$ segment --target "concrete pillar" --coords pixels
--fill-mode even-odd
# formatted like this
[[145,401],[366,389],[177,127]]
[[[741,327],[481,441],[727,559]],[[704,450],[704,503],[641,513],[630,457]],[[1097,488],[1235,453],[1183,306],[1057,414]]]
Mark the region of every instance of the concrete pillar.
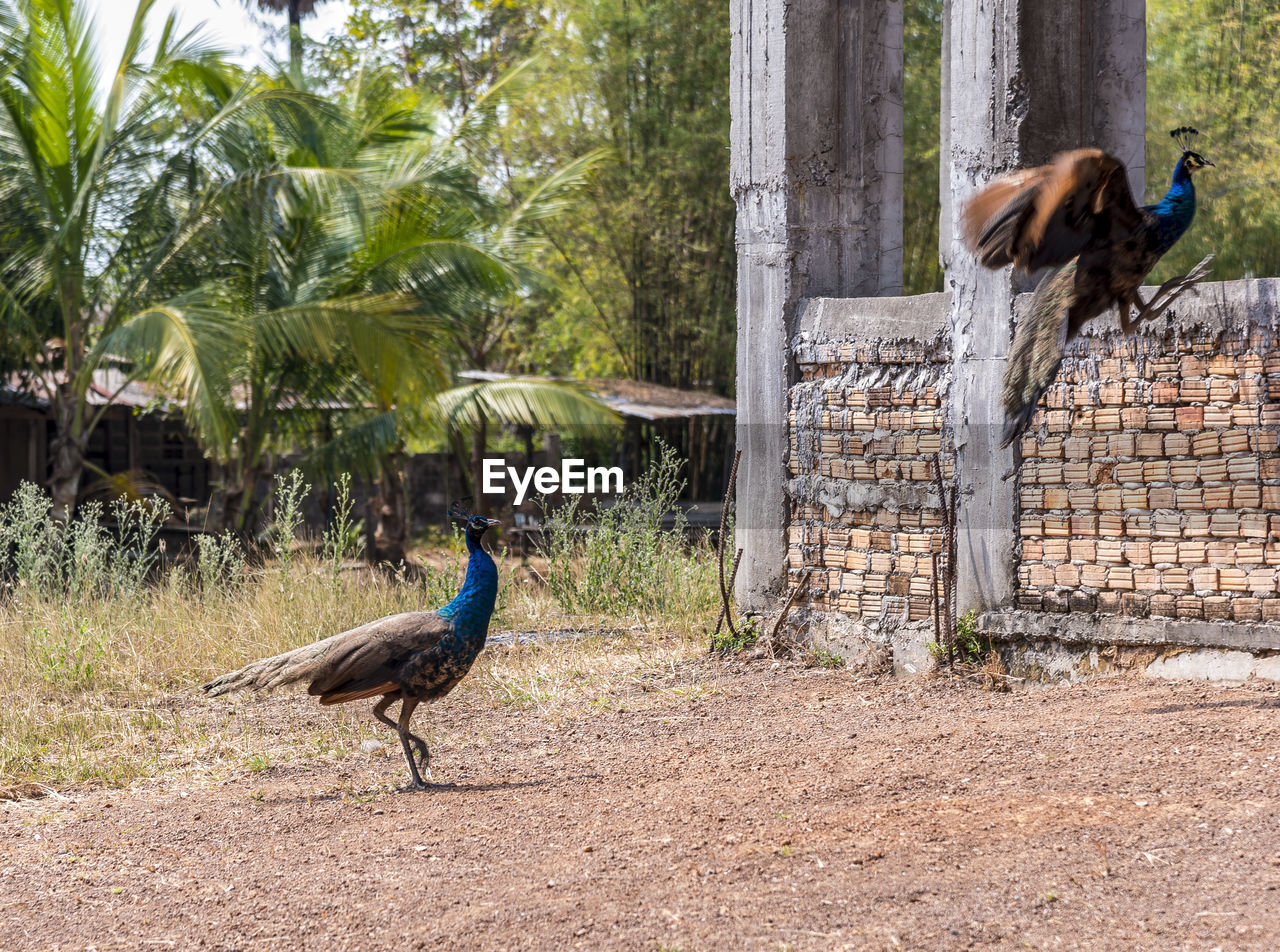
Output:
[[[1145,187],[1145,0],[1086,0],[1049,4],[1008,0],[988,10],[994,16],[1013,16],[1012,33],[1026,39],[1017,59],[1036,66],[1009,76],[1001,97],[1014,120],[1020,111],[1022,128],[1016,134],[1020,164],[1038,164],[1062,149],[1097,146],[1117,156],[1128,167],[1131,189],[1141,205]],[[945,268],[950,265],[953,241],[954,200],[949,171],[953,123],[947,121],[951,109],[952,0],[944,0],[942,67],[941,191],[940,256]],[[955,35],[955,44],[977,43],[976,35]],[[992,170],[1006,170],[992,159]],[[975,117],[959,117],[962,124]]]
[[957,609],[991,609],[1009,602],[1015,588],[1016,480],[1003,478],[1013,467],[1012,451],[998,448],[1004,415],[999,402],[1005,359],[1011,337],[1015,275],[1009,270],[987,272],[958,241],[958,213],[966,198],[997,173],[1019,166],[1041,163],[1062,149],[1095,144],[1135,164],[1131,176],[1141,197],[1141,163],[1145,98],[1145,57],[1144,0],[1071,0],[1050,4],[1032,0],[949,0],[948,51],[950,118],[943,139],[949,161],[949,190],[943,193],[943,213],[950,221],[948,285],[952,288],[953,365],[949,404],[960,494],[957,541]]
[[737,205],[738,297],[737,440],[743,454],[737,485],[737,540],[745,551],[736,589],[744,610],[767,610],[785,584],[787,563],[787,395],[795,373],[790,351],[799,301],[808,297],[900,294],[902,277],[902,0],[858,4],[843,0],[731,0],[731,190]]
[[1145,0],[1111,0],[1092,7],[1093,20],[1091,33],[1097,40],[1092,66],[1095,96],[1092,102],[1092,121],[1098,143],[1125,163],[1131,188],[1139,205],[1143,204],[1145,188],[1145,153],[1146,57]]

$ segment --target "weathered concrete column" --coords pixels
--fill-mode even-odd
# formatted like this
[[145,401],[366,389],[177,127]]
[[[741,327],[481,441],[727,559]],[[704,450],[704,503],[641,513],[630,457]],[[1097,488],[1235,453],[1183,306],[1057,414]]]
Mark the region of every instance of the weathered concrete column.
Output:
[[959,243],[958,215],[965,199],[996,174],[1018,166],[1041,163],[1062,149],[1096,144],[1131,163],[1131,179],[1141,197],[1145,97],[1145,55],[1144,0],[1071,0],[1050,4],[1029,0],[949,0],[948,50],[950,121],[944,120],[944,154],[949,156],[949,193],[943,193],[943,213],[950,221],[948,284],[952,290],[953,361],[949,419],[956,447],[956,473],[960,488],[957,548],[957,609],[991,609],[1009,602],[1015,587],[1014,567],[1016,480],[1003,478],[1013,467],[1012,450],[999,449],[1003,414],[1000,403],[1004,363],[1011,337],[1015,277],[1010,270],[985,271]]
[[902,2],[851,3],[840,0],[731,0],[732,193],[737,204],[738,332],[737,438],[743,454],[737,485],[737,532],[744,556],[737,583],[738,603],[747,610],[768,609],[785,582],[788,512],[785,490],[788,464],[787,395],[795,373],[790,351],[799,301],[805,298],[893,295],[902,289]]

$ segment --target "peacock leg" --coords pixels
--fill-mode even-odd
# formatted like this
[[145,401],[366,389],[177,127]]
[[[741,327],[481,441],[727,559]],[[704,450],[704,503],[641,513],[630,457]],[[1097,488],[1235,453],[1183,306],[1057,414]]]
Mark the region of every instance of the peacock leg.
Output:
[[398,724],[384,713],[386,708],[395,701],[400,699],[401,695],[399,691],[393,691],[383,696],[377,703],[372,712],[376,719],[393,730],[398,731]]
[[1151,300],[1142,306],[1133,323],[1134,327],[1139,322],[1157,319],[1184,293],[1205,279],[1211,272],[1209,266],[1215,255],[1209,254],[1185,275],[1170,279],[1161,285]]
[[397,729],[410,770],[415,788],[419,790],[429,789],[429,784],[423,781],[419,773],[413,750],[411,740],[423,757],[423,766],[430,779],[429,754],[425,742],[407,729],[413,713],[419,701],[413,698],[405,697],[402,701],[398,720]]
[[[383,697],[374,708],[372,713],[382,723],[399,733],[399,724],[385,714],[386,708],[397,700],[402,700],[402,693],[398,691],[393,691]],[[410,732],[408,737],[414,744],[423,760],[424,767],[429,764],[429,753],[425,741],[420,737]]]

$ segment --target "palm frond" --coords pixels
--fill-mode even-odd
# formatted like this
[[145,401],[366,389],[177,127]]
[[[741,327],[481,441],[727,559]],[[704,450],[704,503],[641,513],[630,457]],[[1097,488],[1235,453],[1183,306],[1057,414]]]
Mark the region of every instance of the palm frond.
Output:
[[581,386],[568,382],[526,377],[513,377],[508,379],[481,382],[452,388],[437,395],[419,410],[424,422],[431,421],[449,428],[474,428],[483,422],[517,424],[580,430],[617,424],[621,419],[617,412]]
[[369,295],[365,294],[313,302],[301,302],[264,313],[251,315],[245,323],[265,353],[325,360],[333,358],[338,349],[347,346],[352,339],[363,334],[394,333],[413,326],[408,299],[396,294]]
[[114,331],[101,337],[86,363],[90,370],[108,358],[129,360],[135,375],[149,380],[183,398],[184,413],[205,447],[222,460],[227,457],[236,427],[236,412],[231,396],[231,370],[241,359],[247,344],[237,323],[224,312],[204,307],[172,303],[148,308],[123,321]]
[[536,82],[538,69],[542,61],[541,57],[532,56],[516,64],[509,69],[474,101],[454,130],[453,140],[464,148],[474,148],[488,140],[496,127],[503,108],[516,101]]
[[574,205],[591,174],[605,161],[615,154],[610,149],[597,149],[584,154],[538,182],[504,220],[499,239],[499,246],[511,250],[516,243],[534,233],[542,223],[561,214]]
[[389,453],[396,451],[402,444],[399,415],[395,410],[388,410],[348,423],[338,418],[339,431],[336,436],[316,447],[300,459],[298,465],[305,472],[323,478],[334,478],[345,472],[363,476],[374,476],[378,474],[384,457]]

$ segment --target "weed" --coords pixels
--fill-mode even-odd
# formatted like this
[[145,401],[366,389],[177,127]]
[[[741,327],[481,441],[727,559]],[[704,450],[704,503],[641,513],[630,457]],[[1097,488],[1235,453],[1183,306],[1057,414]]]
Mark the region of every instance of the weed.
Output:
[[457,592],[465,573],[468,556],[463,533],[455,528],[446,542],[443,554],[443,564],[437,567],[423,566],[420,583],[423,601],[427,604],[442,605],[450,601]]
[[827,668],[836,668],[843,667],[845,663],[844,659],[841,655],[830,652],[822,648],[813,648],[810,652],[813,663],[820,667]]
[[54,581],[61,574],[57,556],[60,546],[56,545],[57,525],[51,518],[52,499],[34,484],[23,480],[0,514],[0,533],[3,537],[5,554],[10,555],[13,572],[19,587],[32,592],[44,593],[54,589]]
[[302,501],[310,490],[310,485],[303,482],[300,472],[295,469],[286,477],[278,474],[275,478],[273,520],[268,531],[272,550],[281,574],[288,575],[292,561],[294,548],[298,540],[298,531],[303,524]]
[[111,515],[116,527],[116,536],[108,560],[112,591],[137,596],[163,556],[163,544],[156,544],[160,529],[167,521],[171,513],[167,503],[162,501],[149,504],[138,500],[117,499],[112,504]]
[[162,554],[156,544],[159,529],[170,515],[166,503],[150,506],[144,502],[119,500],[111,506],[109,523],[114,523],[114,534],[104,522],[102,504],[93,500],[81,506],[76,518],[66,524],[51,519],[51,498],[35,485],[24,481],[0,512],[0,570],[11,570],[20,596],[78,601],[87,598],[114,597],[135,598],[141,593]]
[[711,643],[711,651],[724,654],[739,652],[755,645],[758,639],[758,624],[756,619],[752,618],[737,623],[737,636],[734,635],[726,629],[713,636]]
[[333,520],[323,533],[321,551],[323,560],[336,578],[345,560],[359,558],[363,552],[362,522],[352,519],[353,501],[351,497],[351,480],[349,474],[343,473],[335,484],[336,498]]
[[687,520],[675,503],[684,484],[680,475],[681,463],[672,448],[663,444],[656,461],[615,500],[592,511],[584,510],[579,496],[546,515],[543,550],[548,562],[547,585],[562,611],[621,615],[705,612],[717,602],[714,558],[704,542],[691,547],[687,540]]
[[[989,658],[992,648],[990,641],[982,636],[977,624],[978,614],[976,609],[971,609],[957,620],[954,638],[956,661],[961,664],[982,664]],[[946,647],[930,640],[927,647],[933,657],[937,660],[943,660],[947,655]]]
[[90,630],[87,620],[82,621],[75,632],[65,631],[60,634],[52,633],[48,627],[37,627],[32,630],[28,648],[30,658],[45,683],[76,687],[87,686],[92,682],[105,649],[101,635]]
[[245,567],[245,556],[238,539],[229,530],[220,535],[202,535],[197,537],[196,575],[202,592],[208,595],[225,593],[243,580]]

